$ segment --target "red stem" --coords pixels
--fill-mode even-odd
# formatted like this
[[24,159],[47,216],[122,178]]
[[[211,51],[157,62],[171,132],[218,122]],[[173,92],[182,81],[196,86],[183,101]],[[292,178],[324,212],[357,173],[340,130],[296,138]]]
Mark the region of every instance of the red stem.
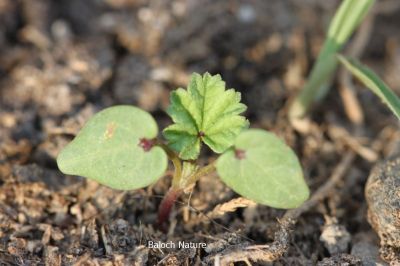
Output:
[[165,196],[159,206],[158,215],[158,225],[162,228],[168,219],[170,215],[171,210],[176,200],[179,196],[181,194],[182,190],[174,188],[170,188]]

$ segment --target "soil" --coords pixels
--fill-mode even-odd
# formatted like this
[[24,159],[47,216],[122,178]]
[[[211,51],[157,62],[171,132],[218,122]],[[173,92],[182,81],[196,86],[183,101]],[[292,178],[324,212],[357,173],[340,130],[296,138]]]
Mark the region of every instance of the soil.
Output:
[[373,170],[366,184],[366,198],[369,207],[368,212],[368,218],[372,226],[379,234],[381,241],[381,256],[387,261],[400,263],[400,260],[398,250],[400,247],[400,210],[399,206],[400,202],[398,196],[400,185],[398,176],[400,163],[400,159],[396,158],[377,165]]
[[[341,77],[335,77],[331,91],[325,100],[313,108],[310,117],[311,125],[307,132],[298,132],[288,123],[287,114],[289,103],[301,88],[324,40],[324,32],[337,6],[340,1],[294,0],[213,1],[209,0],[84,0],[0,0],[0,265],[205,265],[240,257],[235,265],[364,265],[386,264],[378,256],[380,244],[378,236],[368,223],[364,188],[371,169],[377,162],[389,156],[400,139],[397,120],[375,96],[358,83],[353,83],[363,119],[355,120],[347,110],[349,100],[340,93]],[[58,169],[55,160],[56,156],[95,112],[109,106],[120,104],[132,104],[151,112],[162,129],[170,122],[166,111],[170,91],[187,83],[189,75],[195,71],[221,74],[227,85],[240,91],[248,108],[246,114],[253,126],[273,131],[294,148],[302,163],[306,180],[313,194],[327,182],[346,154],[353,154],[339,181],[313,207],[300,214],[290,226],[281,220],[286,211],[253,204],[241,198],[229,189],[214,175],[203,177],[192,191],[180,197],[173,210],[166,233],[156,227],[157,207],[170,184],[170,178],[166,177],[150,187],[135,191],[116,191],[79,177],[63,175]],[[366,38],[361,60],[373,68],[396,92],[400,93],[399,67],[400,63],[400,8],[397,0],[381,0],[377,5],[372,31]],[[149,241],[207,243],[207,248],[197,246],[182,249],[149,248]],[[217,158],[211,152],[204,151],[200,160],[202,164]],[[261,251],[261,257],[247,257],[248,250]]]

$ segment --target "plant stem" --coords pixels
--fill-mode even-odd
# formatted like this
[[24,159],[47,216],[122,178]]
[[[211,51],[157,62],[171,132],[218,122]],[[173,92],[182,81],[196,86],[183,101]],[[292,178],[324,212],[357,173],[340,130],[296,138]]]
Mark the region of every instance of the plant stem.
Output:
[[174,172],[172,183],[172,187],[177,188],[179,187],[179,183],[181,178],[182,172],[182,166],[180,158],[177,155],[177,154],[166,145],[158,141],[158,145],[162,148],[163,148],[165,152],[166,152],[168,157],[172,162],[174,166],[175,171]]
[[159,206],[158,213],[158,225],[162,228],[165,223],[168,219],[173,206],[176,200],[182,192],[182,190],[177,188],[171,187],[163,199]]
[[179,187],[180,182],[182,175],[182,163],[180,159],[177,154],[166,145],[160,141],[157,141],[157,145],[161,147],[166,152],[168,157],[172,162],[174,166],[174,173],[171,188],[170,188],[161,202],[158,209],[158,226],[162,229],[165,223],[168,219],[170,215],[171,210],[177,198],[178,198],[182,191]]
[[[215,167],[214,162],[208,165],[199,169],[192,174],[186,176],[182,176],[181,172],[179,175],[174,175],[174,179],[173,179],[171,188],[170,188],[165,196],[159,206],[158,215],[158,225],[162,230],[164,225],[168,219],[173,206],[177,198],[182,194],[183,190],[193,184],[201,177],[211,173],[215,171]],[[179,162],[179,168],[181,165]]]
[[172,181],[172,185],[161,202],[159,206],[158,213],[158,225],[162,228],[165,223],[168,219],[173,206],[176,200],[181,194],[183,190],[196,182],[201,177],[210,174],[216,170],[215,166],[215,162],[194,171],[190,170],[187,174],[186,168],[182,166],[182,162],[178,155],[166,145],[161,142],[162,141],[157,141],[157,145],[164,149],[173,164],[175,169]]
[[201,168],[192,175],[187,178],[186,183],[185,181],[186,186],[189,186],[194,183],[201,177],[209,174],[215,171],[216,170],[215,166],[215,162],[212,163],[202,168]]

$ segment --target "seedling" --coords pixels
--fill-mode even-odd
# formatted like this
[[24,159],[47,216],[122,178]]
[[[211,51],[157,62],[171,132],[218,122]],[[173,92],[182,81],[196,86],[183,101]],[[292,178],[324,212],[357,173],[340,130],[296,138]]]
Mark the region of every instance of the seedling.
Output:
[[[272,133],[259,129],[248,129],[249,121],[241,114],[248,108],[241,102],[241,94],[233,89],[225,90],[225,83],[218,74],[213,76],[208,73],[201,75],[194,73],[186,90],[181,88],[171,92],[170,105],[167,111],[174,123],[163,130],[165,141],[157,137],[158,131],[156,122],[150,114],[136,107],[130,106],[116,106],[108,108],[98,113],[91,118],[71,143],[62,150],[57,159],[59,169],[66,174],[83,176],[115,189],[126,190],[142,188],[153,183],[165,174],[169,158],[175,168],[171,187],[159,206],[159,223],[162,224],[168,217],[173,204],[182,191],[194,184],[199,178],[216,171],[221,178],[228,186],[241,195],[262,204],[277,208],[296,208],[308,198],[309,190],[304,180],[300,164],[294,152]],[[204,144],[217,154],[221,154],[217,160],[207,166],[199,166],[198,161],[201,149]]]
[[319,54],[317,60],[312,69],[309,77],[304,87],[295,99],[292,104],[289,111],[289,117],[292,122],[303,117],[314,102],[323,98],[329,90],[329,83],[337,67],[337,60],[336,55],[343,47],[354,31],[368,13],[374,2],[374,0],[343,0],[331,22],[329,27],[325,41]]

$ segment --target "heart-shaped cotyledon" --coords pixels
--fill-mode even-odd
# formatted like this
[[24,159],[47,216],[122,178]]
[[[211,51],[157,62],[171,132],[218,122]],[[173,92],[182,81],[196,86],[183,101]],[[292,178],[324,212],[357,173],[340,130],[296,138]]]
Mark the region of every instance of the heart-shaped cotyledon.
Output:
[[235,141],[234,146],[218,158],[217,163],[217,171],[223,181],[231,188],[239,194],[256,202],[262,204],[277,208],[284,208],[286,209],[295,208],[302,204],[309,196],[309,190],[303,176],[302,169],[296,155],[285,143],[272,133],[259,129],[249,129],[241,133]]
[[86,124],[72,142],[65,147],[58,156],[57,161],[59,169],[66,174],[82,176],[95,180],[102,184],[116,189],[127,190],[141,188],[149,185],[162,177],[167,167],[167,156],[164,150],[156,145],[154,141],[158,133],[158,127],[153,117],[148,113],[138,108],[131,106],[115,106],[103,110],[92,117]]

